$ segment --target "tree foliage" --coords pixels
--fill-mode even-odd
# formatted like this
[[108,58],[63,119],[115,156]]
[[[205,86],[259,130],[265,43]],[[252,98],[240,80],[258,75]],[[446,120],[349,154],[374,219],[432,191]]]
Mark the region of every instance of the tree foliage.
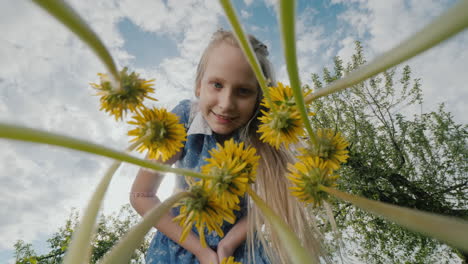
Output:
[[[50,238],[47,241],[49,252],[42,254],[37,254],[30,243],[26,243],[19,239],[15,244],[15,254],[16,264],[56,264],[61,263],[70,241],[71,237],[79,219],[78,213],[73,210],[63,226]],[[108,216],[101,215],[97,226],[96,235],[92,243],[91,263],[97,263],[118,241],[121,238],[128,232],[130,228],[138,222],[140,218],[128,204],[121,207],[118,214],[112,214]],[[131,263],[144,263],[144,255],[149,245],[149,240],[153,233],[147,235],[145,240],[135,252],[132,257]]]
[[[468,164],[467,126],[457,124],[442,103],[437,110],[427,113],[419,113],[410,118],[403,113],[409,110],[422,109],[422,93],[420,79],[412,78],[410,66],[405,66],[401,69],[391,69],[351,88],[314,101],[311,109],[317,114],[311,119],[316,126],[333,128],[343,133],[350,142],[350,158],[340,171],[339,188],[345,191],[383,202],[430,212],[464,218],[468,218]],[[443,245],[433,239],[413,233],[347,204],[339,202],[335,204],[335,216],[341,229],[348,231],[343,234],[345,240],[352,241],[353,246],[348,248],[348,254],[356,256],[367,263],[441,263],[441,255],[448,259],[457,259],[457,254],[463,259],[463,255],[456,250]],[[345,66],[339,57],[334,57],[334,73],[324,67],[322,76],[312,73],[312,82],[315,89],[319,89],[347,74],[366,62],[361,44],[356,42],[356,51],[350,62]]]

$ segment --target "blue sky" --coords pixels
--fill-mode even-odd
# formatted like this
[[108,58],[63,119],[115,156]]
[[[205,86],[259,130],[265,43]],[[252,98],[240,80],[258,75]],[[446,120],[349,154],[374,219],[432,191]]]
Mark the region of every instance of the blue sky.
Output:
[[[128,142],[126,134],[127,124],[115,123],[113,119],[98,111],[98,101],[88,83],[97,81],[96,73],[105,71],[103,66],[83,43],[29,1],[0,0],[0,122],[12,122],[90,140],[122,150]],[[153,0],[68,0],[100,36],[113,55],[119,67],[129,66],[146,78],[156,78],[156,96],[159,100],[156,105],[170,108],[182,99],[193,98],[193,83],[196,64],[212,33],[219,27],[229,28],[217,1],[196,0],[163,1]],[[62,225],[72,207],[83,209],[101,175],[111,161],[107,159],[55,148],[0,140],[0,206],[2,213],[0,220],[0,262],[12,262],[13,243],[20,238],[43,249],[45,240]],[[396,45],[455,3],[453,0],[336,0],[308,1],[298,1],[297,24],[297,48],[302,81],[310,84],[310,73],[320,73],[323,67],[331,65],[333,56],[340,55],[346,63],[353,53],[353,41],[361,40],[368,60]],[[423,111],[435,110],[438,103],[445,103],[458,122],[467,124],[466,105],[468,95],[466,70],[468,33],[464,32],[445,43],[407,62],[413,69],[413,76],[421,79],[424,96]],[[287,82],[277,22],[274,0],[233,1],[245,28],[267,44],[279,80]],[[115,211],[126,203],[130,186],[137,168],[125,164],[118,172],[110,187],[104,206],[104,213]],[[163,189],[171,189],[171,180],[167,180]],[[168,191],[160,193],[163,197],[170,195]]]

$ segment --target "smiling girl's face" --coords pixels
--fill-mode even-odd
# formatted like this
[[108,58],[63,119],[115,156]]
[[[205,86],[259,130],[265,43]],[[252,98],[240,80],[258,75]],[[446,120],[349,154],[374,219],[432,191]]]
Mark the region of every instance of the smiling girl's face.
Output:
[[228,43],[222,42],[212,48],[209,54],[203,75],[196,89],[196,94],[199,99],[199,106],[204,118],[215,133],[223,135],[228,135],[237,129],[245,125],[251,118],[255,109],[256,104],[259,91],[258,91],[256,78],[252,70],[241,49]]

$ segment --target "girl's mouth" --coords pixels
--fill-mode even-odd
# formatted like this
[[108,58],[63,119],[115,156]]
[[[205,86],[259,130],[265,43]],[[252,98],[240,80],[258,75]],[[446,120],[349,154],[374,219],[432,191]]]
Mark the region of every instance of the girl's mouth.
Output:
[[215,117],[218,122],[223,124],[227,124],[232,122],[234,118],[232,117],[221,115],[219,115],[215,113],[212,110],[212,113]]

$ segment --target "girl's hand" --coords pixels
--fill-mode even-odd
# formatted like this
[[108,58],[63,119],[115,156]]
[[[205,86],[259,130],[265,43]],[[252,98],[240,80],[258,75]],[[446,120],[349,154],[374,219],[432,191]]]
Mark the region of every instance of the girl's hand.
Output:
[[218,258],[219,263],[221,263],[224,258],[229,258],[227,257],[233,256],[234,252],[236,249],[236,248],[232,246],[224,239],[222,239],[219,243],[217,248],[217,252]]
[[206,248],[205,250],[196,256],[200,264],[217,264],[221,263],[218,261],[218,256],[216,252],[209,248]]

